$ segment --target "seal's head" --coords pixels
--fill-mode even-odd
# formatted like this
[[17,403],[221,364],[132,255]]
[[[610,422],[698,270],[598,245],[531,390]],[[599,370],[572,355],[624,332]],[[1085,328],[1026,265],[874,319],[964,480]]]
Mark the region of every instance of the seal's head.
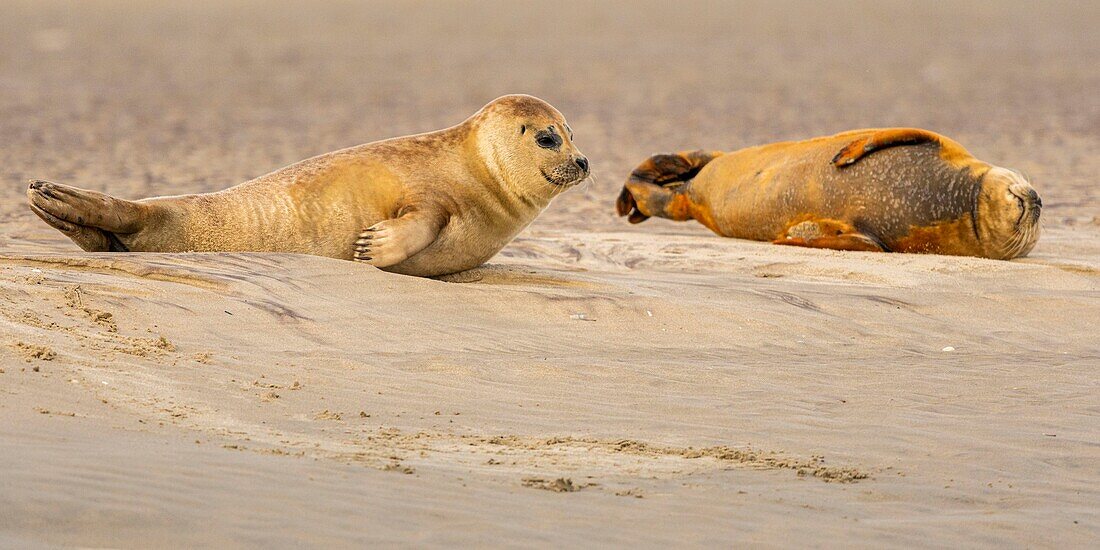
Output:
[[1023,175],[1015,171],[999,167],[993,167],[982,176],[981,190],[977,202],[977,221],[978,233],[990,256],[996,258],[1009,259],[1024,256],[1031,251],[1039,237],[1042,202],[1035,190]]
[[475,126],[477,147],[495,179],[525,199],[540,202],[547,201],[566,189],[583,181],[590,173],[588,159],[572,144],[573,133],[561,113],[544,101],[529,95],[507,95],[492,101],[470,119]]

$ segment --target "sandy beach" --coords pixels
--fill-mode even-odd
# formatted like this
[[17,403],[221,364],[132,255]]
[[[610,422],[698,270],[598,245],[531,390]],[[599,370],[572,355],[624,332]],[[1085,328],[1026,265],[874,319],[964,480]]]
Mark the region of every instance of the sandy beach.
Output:
[[[1086,3],[773,3],[459,3],[69,2],[8,0],[0,49],[0,547],[507,546],[1090,547],[1100,543],[1100,103],[1100,11]],[[490,99],[513,91],[541,96],[564,112],[593,168],[593,181],[562,196],[509,246],[480,269],[434,281],[389,274],[361,264],[299,254],[88,254],[35,217],[24,204],[26,179],[44,178],[131,198],[218,190],[328,150],[456,124]],[[614,199],[629,169],[653,152],[701,147],[726,149],[874,126],[922,126],[954,137],[981,159],[1026,171],[1044,200],[1044,233],[1032,255],[1018,261],[808,250],[716,237],[700,225],[654,220],[633,227],[614,215]]]

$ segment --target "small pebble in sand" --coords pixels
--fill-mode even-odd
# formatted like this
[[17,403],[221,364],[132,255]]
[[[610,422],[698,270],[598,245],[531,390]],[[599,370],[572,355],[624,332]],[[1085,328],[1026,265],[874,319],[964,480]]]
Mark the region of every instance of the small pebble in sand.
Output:
[[587,314],[581,313],[570,314],[570,318],[574,320],[591,321],[595,321],[595,318],[588,318]]
[[947,346],[942,349],[943,352],[950,352],[955,351],[955,348],[950,346]]

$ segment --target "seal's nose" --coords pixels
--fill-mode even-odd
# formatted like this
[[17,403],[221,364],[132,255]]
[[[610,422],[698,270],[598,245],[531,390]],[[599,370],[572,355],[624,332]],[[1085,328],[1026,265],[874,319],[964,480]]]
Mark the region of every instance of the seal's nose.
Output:
[[589,170],[589,162],[584,156],[575,158],[575,162],[586,174]]
[[1042,200],[1034,189],[1030,189],[1028,192],[1028,196],[1032,204],[1036,207],[1042,209]]

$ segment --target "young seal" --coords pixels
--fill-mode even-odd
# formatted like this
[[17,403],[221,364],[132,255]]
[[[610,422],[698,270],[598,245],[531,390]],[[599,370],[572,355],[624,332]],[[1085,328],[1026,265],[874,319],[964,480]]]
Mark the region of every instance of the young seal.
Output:
[[370,143],[315,157],[220,192],[129,201],[56,183],[33,181],[27,192],[33,212],[88,251],[139,251],[156,252],[245,251],[302,253],[367,262],[390,272],[432,277],[470,269],[488,260],[534,219],[555,196],[589,176],[589,162],[572,144],[572,132],[562,115],[549,104],[532,96],[510,95],[496,99],[457,126],[434,132]]
[[696,151],[652,156],[632,172],[618,199],[617,211],[635,224],[654,216],[678,220],[696,219],[719,235],[799,246],[842,250],[928,253],[1010,259],[1028,254],[1038,239],[1042,201],[1027,180],[1017,172],[976,160],[959,144],[943,136],[920,129],[899,128],[859,130],[804,141],[777,143],[730,152]]

